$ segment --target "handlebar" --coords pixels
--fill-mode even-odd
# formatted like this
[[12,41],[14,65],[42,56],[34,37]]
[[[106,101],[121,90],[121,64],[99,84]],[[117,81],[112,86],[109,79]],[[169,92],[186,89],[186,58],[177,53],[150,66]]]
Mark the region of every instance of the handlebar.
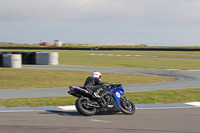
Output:
[[110,83],[106,83],[102,85],[110,88],[108,89],[112,89],[117,87],[122,85],[120,84]]

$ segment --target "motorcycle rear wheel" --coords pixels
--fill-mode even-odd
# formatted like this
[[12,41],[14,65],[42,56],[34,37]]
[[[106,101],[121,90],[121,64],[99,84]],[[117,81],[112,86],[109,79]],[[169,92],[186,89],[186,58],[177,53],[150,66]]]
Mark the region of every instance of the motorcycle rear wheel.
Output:
[[87,116],[91,116],[95,114],[97,110],[95,107],[88,106],[88,104],[87,104],[90,100],[89,99],[85,97],[82,97],[77,99],[75,104],[76,108],[80,114]]
[[120,109],[123,113],[127,115],[131,115],[135,113],[135,106],[133,102],[128,99],[127,99],[123,98],[125,99],[120,99],[120,103],[119,101],[120,105]]

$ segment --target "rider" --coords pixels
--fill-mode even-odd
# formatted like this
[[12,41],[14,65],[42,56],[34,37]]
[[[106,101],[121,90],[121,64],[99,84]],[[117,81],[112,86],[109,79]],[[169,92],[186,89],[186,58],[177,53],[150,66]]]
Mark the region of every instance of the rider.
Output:
[[101,82],[102,74],[100,72],[96,71],[95,70],[92,74],[92,76],[89,76],[86,80],[84,84],[84,87],[86,87],[93,91],[93,93],[94,97],[98,98],[102,98],[104,96],[108,93],[107,88],[109,87],[105,84],[107,83]]

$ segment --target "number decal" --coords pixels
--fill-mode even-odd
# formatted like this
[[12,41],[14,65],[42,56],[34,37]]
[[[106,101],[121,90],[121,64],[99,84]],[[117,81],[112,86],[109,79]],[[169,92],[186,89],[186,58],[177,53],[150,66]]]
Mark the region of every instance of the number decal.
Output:
[[119,99],[121,96],[122,95],[118,92],[116,92],[116,95]]

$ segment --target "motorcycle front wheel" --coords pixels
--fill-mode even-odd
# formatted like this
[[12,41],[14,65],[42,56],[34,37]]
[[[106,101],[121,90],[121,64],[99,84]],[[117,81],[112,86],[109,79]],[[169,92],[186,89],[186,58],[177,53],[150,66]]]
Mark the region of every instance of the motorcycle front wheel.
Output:
[[128,99],[124,98],[125,99],[120,99],[120,103],[119,101],[120,105],[120,109],[124,114],[131,115],[135,113],[135,106],[133,102]]
[[97,109],[94,107],[89,106],[89,104],[87,104],[91,101],[89,99],[85,97],[82,97],[77,99],[75,104],[76,108],[80,114],[87,116],[91,116],[95,114]]

